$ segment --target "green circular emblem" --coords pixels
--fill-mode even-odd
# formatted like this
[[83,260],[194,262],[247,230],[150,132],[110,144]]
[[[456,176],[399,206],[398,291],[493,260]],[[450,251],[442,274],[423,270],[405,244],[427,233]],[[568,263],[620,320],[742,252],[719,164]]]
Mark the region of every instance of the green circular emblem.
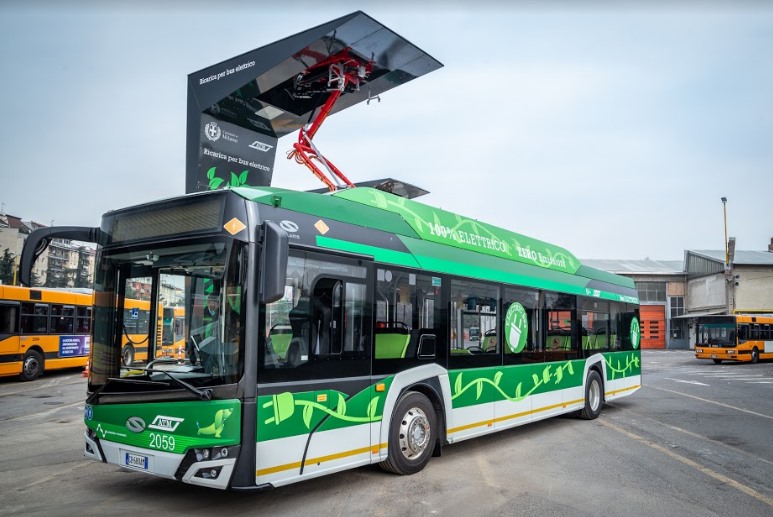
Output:
[[505,330],[504,334],[507,345],[513,353],[520,353],[525,346],[528,332],[528,320],[526,312],[523,306],[519,302],[514,302],[508,308],[505,319]]
[[631,342],[633,349],[638,349],[640,342],[640,327],[638,319],[634,316],[631,321],[630,330],[630,336]]

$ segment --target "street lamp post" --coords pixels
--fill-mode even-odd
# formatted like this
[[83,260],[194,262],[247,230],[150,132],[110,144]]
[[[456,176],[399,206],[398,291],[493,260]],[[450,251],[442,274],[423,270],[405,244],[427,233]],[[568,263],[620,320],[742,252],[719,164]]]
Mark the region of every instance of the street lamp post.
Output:
[[728,245],[727,220],[726,205],[727,201],[727,197],[722,197],[721,200],[723,204],[724,235],[725,257],[725,270],[727,271],[729,266]]

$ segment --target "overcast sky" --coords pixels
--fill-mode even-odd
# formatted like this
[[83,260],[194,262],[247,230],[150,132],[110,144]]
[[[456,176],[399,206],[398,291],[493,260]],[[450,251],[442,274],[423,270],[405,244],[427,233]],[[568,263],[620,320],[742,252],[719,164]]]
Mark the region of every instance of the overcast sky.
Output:
[[[431,191],[419,201],[563,246],[582,259],[682,259],[685,249],[723,249],[724,235],[722,196],[727,197],[727,225],[740,250],[765,250],[773,235],[773,4],[761,3],[686,2],[670,8],[668,3],[628,2],[625,8],[608,9],[606,1],[553,3],[551,8],[483,1],[451,4],[396,1],[364,11],[445,64],[443,68],[381,95],[381,103],[360,104],[327,120],[314,142],[353,182],[392,176]],[[184,193],[187,74],[357,10],[361,2],[128,2],[107,8],[100,2],[39,2],[0,1],[0,117],[0,155],[3,161],[0,201],[5,213],[47,224],[97,226],[104,211]],[[305,168],[284,158],[296,135],[280,139],[273,185],[303,190],[323,187]]]

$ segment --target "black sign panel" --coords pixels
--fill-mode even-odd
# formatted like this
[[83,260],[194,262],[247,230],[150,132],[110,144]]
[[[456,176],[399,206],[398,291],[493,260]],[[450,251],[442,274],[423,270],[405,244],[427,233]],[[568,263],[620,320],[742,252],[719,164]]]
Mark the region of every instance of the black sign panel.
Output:
[[195,190],[212,190],[229,186],[261,186],[270,185],[271,181],[276,151],[277,139],[216,118],[203,113],[200,124],[200,139],[197,182]]

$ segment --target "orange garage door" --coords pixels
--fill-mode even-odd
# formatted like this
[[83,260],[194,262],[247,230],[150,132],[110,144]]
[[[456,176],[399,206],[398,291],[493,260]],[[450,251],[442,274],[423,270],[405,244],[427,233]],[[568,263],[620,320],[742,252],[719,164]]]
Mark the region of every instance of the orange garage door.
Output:
[[666,334],[665,315],[665,306],[659,305],[640,305],[641,332],[641,347],[649,349],[665,349],[665,338]]

